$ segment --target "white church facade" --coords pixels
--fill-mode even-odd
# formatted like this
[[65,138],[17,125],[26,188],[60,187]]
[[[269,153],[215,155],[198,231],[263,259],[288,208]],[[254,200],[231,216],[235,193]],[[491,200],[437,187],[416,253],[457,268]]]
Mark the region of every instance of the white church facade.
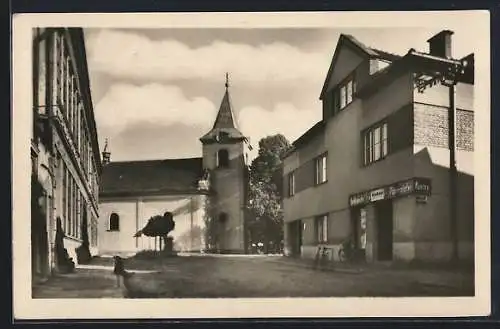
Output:
[[159,250],[160,243],[159,239],[143,236],[134,238],[134,234],[145,226],[149,218],[156,215],[162,215],[168,211],[174,214],[175,228],[169,235],[174,238],[174,250],[182,252],[246,253],[247,249],[245,222],[245,209],[248,181],[248,170],[245,160],[245,144],[249,141],[237,128],[226,81],[226,90],[213,126],[209,132],[200,138],[202,153],[201,157],[191,158],[116,162],[110,161],[110,152],[105,148],[103,155],[103,167],[99,196],[100,211],[98,233],[99,255],[129,255],[145,250]]

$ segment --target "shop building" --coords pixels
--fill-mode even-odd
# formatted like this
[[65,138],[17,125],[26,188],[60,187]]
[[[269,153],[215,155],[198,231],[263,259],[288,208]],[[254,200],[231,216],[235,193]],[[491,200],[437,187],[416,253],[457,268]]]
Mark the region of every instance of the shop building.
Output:
[[472,260],[474,256],[474,182],[473,163],[474,141],[474,54],[456,60],[451,55],[453,31],[442,31],[429,39],[429,51],[425,53],[410,49],[407,54],[398,55],[366,46],[350,35],[340,36],[320,97],[323,105],[323,118],[294,142],[291,150],[283,158],[285,254],[313,258],[319,245],[325,245],[333,250],[330,257],[338,259],[338,251],[346,240],[352,240],[360,256],[367,261],[419,260],[426,261],[448,260],[456,257],[463,260]]

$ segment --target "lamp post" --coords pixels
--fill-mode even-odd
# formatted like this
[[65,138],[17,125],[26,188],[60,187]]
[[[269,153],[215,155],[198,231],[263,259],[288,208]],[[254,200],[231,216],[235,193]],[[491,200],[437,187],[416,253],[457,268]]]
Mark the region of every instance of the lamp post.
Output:
[[436,65],[442,66],[442,72],[434,74],[431,79],[418,84],[419,91],[423,92],[426,88],[434,85],[440,83],[448,88],[449,99],[448,116],[448,135],[449,163],[450,167],[449,172],[449,206],[450,234],[452,242],[452,250],[451,259],[454,263],[459,260],[458,243],[458,228],[457,217],[458,213],[457,209],[458,199],[457,179],[456,144],[456,86],[460,77],[468,64],[465,60],[452,62],[448,59],[440,60],[435,57],[431,59],[427,56],[427,60],[431,60]]

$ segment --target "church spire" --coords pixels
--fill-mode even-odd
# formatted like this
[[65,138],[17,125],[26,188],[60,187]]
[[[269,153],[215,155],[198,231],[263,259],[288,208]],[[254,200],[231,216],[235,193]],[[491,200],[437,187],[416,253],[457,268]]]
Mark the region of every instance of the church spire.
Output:
[[105,145],[102,154],[102,161],[103,165],[105,165],[109,164],[110,160],[111,153],[108,149],[108,138],[105,139]]
[[212,128],[210,132],[205,135],[201,138],[202,142],[210,140],[216,136],[221,132],[227,133],[230,138],[243,139],[244,137],[237,127],[235,118],[231,102],[229,91],[229,73],[226,72],[225,77],[225,92],[222,100],[220,104],[219,110]]
[[230,97],[229,92],[229,75],[226,71],[225,79],[226,77],[225,84],[225,93],[222,100],[216,119],[213,126],[213,129],[220,128],[232,128],[236,129],[236,125]]

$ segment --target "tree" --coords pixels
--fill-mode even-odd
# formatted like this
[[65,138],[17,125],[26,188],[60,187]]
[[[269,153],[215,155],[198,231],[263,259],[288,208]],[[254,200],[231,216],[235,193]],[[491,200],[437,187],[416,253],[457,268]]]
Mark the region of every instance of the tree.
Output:
[[250,217],[248,223],[248,227],[250,238],[250,243],[264,242],[265,253],[269,252],[271,243],[276,251],[280,248],[283,238],[283,217],[281,205],[282,195],[281,187],[282,185],[282,165],[281,156],[290,149],[291,145],[281,133],[263,138],[259,142],[259,148],[258,155],[252,162],[250,169],[250,177],[247,209],[250,213]]
[[204,227],[205,225],[204,234],[205,245],[204,247],[207,252],[215,252],[218,248],[218,225],[216,219],[216,213],[215,209],[213,196],[209,196],[205,199],[204,208]]
[[164,244],[167,248],[167,237],[170,232],[174,230],[175,226],[175,223],[173,219],[173,214],[170,212],[165,212],[164,215],[156,215],[150,218],[144,228],[138,231],[134,236],[135,238],[145,235],[149,237],[159,237],[164,239]]

